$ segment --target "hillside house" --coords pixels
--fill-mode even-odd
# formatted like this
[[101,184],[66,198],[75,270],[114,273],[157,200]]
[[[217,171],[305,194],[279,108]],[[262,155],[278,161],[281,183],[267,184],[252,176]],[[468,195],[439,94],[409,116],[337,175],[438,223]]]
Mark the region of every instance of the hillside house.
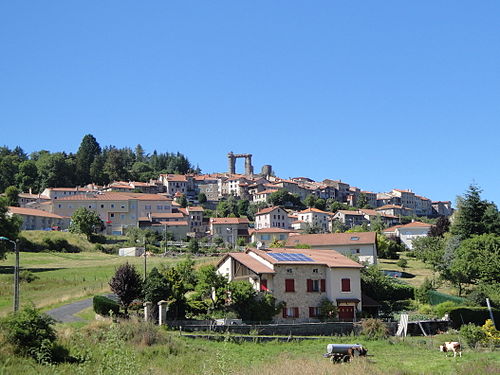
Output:
[[290,220],[287,211],[280,207],[276,206],[272,207],[263,209],[256,213],[255,218],[255,229],[272,228],[274,227],[288,229],[290,228]]
[[271,292],[276,299],[278,303],[282,302],[286,305],[279,314],[275,316],[275,322],[308,321],[318,319],[320,302],[326,298],[336,304],[338,308],[339,319],[345,321],[354,321],[356,312],[361,312],[361,291],[360,270],[363,266],[333,250],[299,249],[286,249],[278,248],[265,251],[251,248],[244,253],[228,253],[218,263],[217,270],[220,274],[224,275],[230,280],[244,280],[250,282],[256,290]]
[[376,232],[356,232],[354,233],[336,233],[314,234],[307,234],[290,236],[287,241],[285,247],[290,248],[294,248],[298,246],[305,245],[315,249],[326,250],[334,250],[344,255],[353,256],[357,256],[360,262],[365,262],[369,264],[377,264]]
[[243,238],[247,243],[249,240],[249,222],[247,218],[210,218],[210,233],[213,238],[221,238],[224,242],[232,245],[236,245],[238,238]]
[[412,243],[414,239],[427,236],[430,229],[432,225],[431,224],[419,222],[415,221],[404,225],[398,225],[385,229],[382,233],[387,236],[392,236],[400,238],[401,242],[410,250],[412,250]]
[[47,230],[54,229],[61,230],[68,229],[70,220],[70,217],[65,217],[41,210],[22,207],[14,207],[10,206],[8,209],[7,215],[11,216],[14,215],[21,217],[22,221],[21,230]]

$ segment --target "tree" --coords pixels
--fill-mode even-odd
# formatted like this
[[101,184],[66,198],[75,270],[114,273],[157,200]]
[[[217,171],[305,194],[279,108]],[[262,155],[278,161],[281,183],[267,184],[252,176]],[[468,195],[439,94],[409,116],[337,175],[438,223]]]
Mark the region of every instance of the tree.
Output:
[[92,182],[90,172],[91,166],[95,159],[101,152],[101,148],[95,137],[90,134],[88,134],[83,137],[78,150],[75,156],[76,160],[76,172],[78,183],[84,185]]
[[412,243],[413,250],[412,252],[416,257],[418,259],[432,266],[435,271],[439,271],[448,266],[444,261],[445,239],[441,237],[432,237],[428,236],[414,239]]
[[453,260],[450,267],[450,271],[454,274],[461,274],[461,279],[470,284],[476,284],[481,282],[486,283],[500,283],[500,273],[497,271],[500,270],[500,237],[493,234],[482,234],[484,235],[474,236],[461,242],[459,247],[456,249]]
[[440,216],[434,225],[432,225],[429,231],[428,236],[433,237],[444,237],[444,234],[448,232],[450,227],[450,222],[448,218],[444,216]]
[[486,210],[488,206],[487,202],[481,199],[480,194],[482,190],[476,184],[471,184],[463,197],[459,197],[458,200],[457,209],[451,229],[451,233],[458,236],[462,239],[468,238],[475,234],[482,234],[486,232],[485,222],[483,220]]
[[71,218],[71,223],[69,229],[70,232],[84,235],[90,240],[92,234],[95,233],[103,227],[103,223],[95,211],[90,210],[84,207],[81,207],[75,210]]
[[357,201],[357,207],[362,208],[372,208],[368,203],[368,199],[366,195],[367,194],[361,193]]
[[118,268],[109,283],[111,289],[118,297],[126,315],[128,315],[128,308],[134,300],[140,298],[142,291],[142,281],[140,276],[135,267],[127,262]]
[[405,250],[405,246],[395,240],[388,238],[384,235],[377,233],[376,237],[377,245],[377,253],[380,258],[391,259],[398,259],[399,257],[398,253]]
[[235,311],[242,320],[247,321],[271,321],[272,319],[282,307],[282,304],[276,306],[276,299],[269,293],[263,293],[257,292],[249,282],[241,280],[239,281],[232,281],[228,286],[230,294],[230,302],[229,307]]
[[47,152],[43,152],[37,160],[36,162],[39,179],[40,191],[48,187],[60,187],[75,186],[75,167],[73,158],[64,153],[55,153],[51,154]]
[[336,305],[331,301],[327,298],[323,298],[320,303],[320,312],[319,317],[321,321],[328,321],[335,320],[338,314],[338,310]]
[[186,197],[185,194],[183,194],[178,198],[176,199],[179,204],[184,208],[188,206],[188,202]]
[[198,305],[203,307],[207,313],[209,313],[219,309],[224,305],[226,297],[227,285],[227,280],[223,275],[219,274],[214,265],[206,265],[201,267],[196,271],[197,281],[195,288],[195,294],[193,299],[202,303]]
[[201,192],[198,195],[198,202],[201,204],[203,204],[207,202],[207,197],[205,193]]
[[385,225],[381,217],[381,215],[377,214],[377,216],[376,216],[370,220],[370,225],[369,223],[370,229],[370,231],[374,231],[378,233],[380,233],[385,229]]
[[165,276],[159,272],[155,266],[149,273],[143,285],[143,292],[144,300],[152,303],[153,310],[156,315],[157,309],[157,303],[162,300],[168,300],[171,295],[171,289]]
[[298,196],[291,193],[284,189],[281,189],[277,191],[270,194],[267,199],[268,203],[274,206],[288,206],[302,209],[305,207]]
[[5,330],[5,337],[6,341],[13,345],[16,353],[27,356],[32,356],[36,358],[37,353],[43,345],[51,344],[55,342],[56,338],[56,333],[53,327],[55,321],[49,316],[39,311],[33,306],[27,306],[18,312],[11,314],[3,320],[2,325]]
[[14,186],[10,186],[8,187],[7,187],[4,193],[5,197],[6,197],[7,203],[10,206],[18,207],[19,205],[19,190]]
[[[15,215],[11,216],[7,215],[8,209],[7,201],[4,197],[0,197],[0,234],[4,237],[6,237],[13,241],[17,239],[19,234],[20,228],[22,224],[22,220],[19,216]],[[6,251],[11,251],[13,246],[10,242],[6,241],[0,241],[0,259],[4,259]]]
[[26,160],[19,164],[18,171],[15,178],[17,185],[21,191],[28,192],[31,188],[33,192],[34,191],[38,191],[38,171],[34,160]]
[[189,240],[188,249],[191,253],[196,254],[198,253],[200,249],[199,248],[199,244],[197,239],[193,238],[192,238]]
[[314,195],[310,194],[304,199],[304,203],[308,208],[314,207],[316,201],[316,197]]
[[326,201],[324,199],[321,198],[317,199],[313,206],[317,209],[321,210],[325,210],[326,208]]

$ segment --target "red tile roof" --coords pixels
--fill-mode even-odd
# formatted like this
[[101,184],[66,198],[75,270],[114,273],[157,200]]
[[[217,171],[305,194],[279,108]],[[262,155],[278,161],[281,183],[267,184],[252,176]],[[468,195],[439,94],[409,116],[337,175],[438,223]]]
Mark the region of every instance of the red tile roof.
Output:
[[273,227],[271,228],[267,228],[257,229],[253,230],[253,233],[287,233],[296,232],[296,231],[292,229],[288,229]]
[[218,263],[217,268],[229,257],[234,259],[248,268],[254,272],[258,274],[269,273],[275,273],[275,271],[256,259],[246,253],[227,253]]
[[278,261],[273,257],[269,255],[267,251],[260,250],[251,248],[246,251],[248,252],[253,252],[272,264],[322,264],[332,268],[364,268],[360,264],[333,250],[307,249],[300,249],[278,248],[271,249],[269,252],[277,253],[296,254],[302,254],[312,259],[314,262],[302,261]]
[[26,208],[17,207],[9,206],[8,211],[13,214],[29,216],[35,216],[52,218],[59,219],[64,219],[64,217],[45,211],[36,209]]
[[249,224],[249,220],[246,218],[210,218],[210,222],[213,224],[217,225],[218,224]]
[[169,227],[174,226],[188,226],[188,222],[186,221],[159,221],[159,223],[160,225]]
[[311,212],[324,214],[331,215],[331,214],[332,213],[321,210],[320,210],[316,208],[309,208],[299,212],[300,213],[311,213]]
[[122,192],[103,192],[101,193],[87,193],[65,197],[58,198],[57,201],[88,201],[88,200],[92,201],[96,200],[103,201],[101,200],[108,201],[112,200],[117,201],[139,200],[146,201],[171,201],[171,199],[164,196],[165,195],[153,194],[134,193]]
[[274,206],[272,207],[266,208],[259,211],[255,214],[255,216],[260,215],[267,214],[277,209],[278,209],[282,208],[278,206]]
[[[352,233],[336,233],[314,234],[307,234],[296,236],[287,240],[286,247],[294,247],[299,244],[304,244],[312,246],[310,247],[319,246],[339,245],[368,244],[375,244],[376,240],[376,232],[354,232]],[[352,239],[354,238],[359,238],[356,240]]]

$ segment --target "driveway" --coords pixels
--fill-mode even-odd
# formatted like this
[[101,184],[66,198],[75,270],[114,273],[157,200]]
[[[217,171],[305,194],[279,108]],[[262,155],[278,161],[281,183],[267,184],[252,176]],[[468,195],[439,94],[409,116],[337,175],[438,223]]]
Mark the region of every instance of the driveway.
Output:
[[[87,308],[92,306],[93,302],[93,298],[88,298],[83,300],[72,303],[67,304],[51,310],[44,312],[59,322],[66,323],[71,322],[84,321],[80,318],[73,315]],[[107,297],[116,300],[116,296],[113,294],[109,294],[105,296]]]

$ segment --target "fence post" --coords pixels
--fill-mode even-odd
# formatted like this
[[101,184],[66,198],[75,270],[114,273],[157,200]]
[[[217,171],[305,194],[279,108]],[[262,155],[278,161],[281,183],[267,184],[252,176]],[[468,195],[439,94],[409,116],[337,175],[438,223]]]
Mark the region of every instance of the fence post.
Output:
[[166,323],[166,315],[168,308],[168,302],[164,300],[162,300],[158,302],[159,310],[159,319],[158,323],[160,326]]
[[145,302],[144,304],[143,302],[144,310],[144,320],[145,322],[149,322],[151,319],[152,302]]

